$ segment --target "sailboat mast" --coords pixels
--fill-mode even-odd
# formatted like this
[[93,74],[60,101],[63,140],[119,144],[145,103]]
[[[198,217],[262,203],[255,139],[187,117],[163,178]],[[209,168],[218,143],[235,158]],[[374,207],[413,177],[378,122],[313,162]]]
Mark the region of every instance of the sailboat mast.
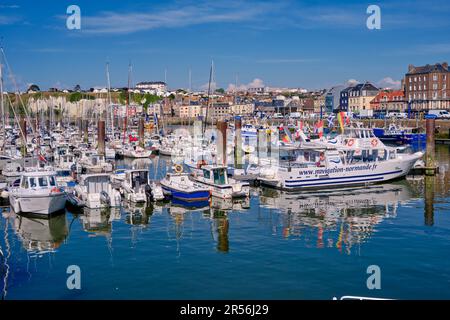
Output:
[[108,106],[106,109],[106,115],[108,120],[108,111],[109,109],[111,120],[110,118],[111,124],[110,122],[112,133],[112,137],[114,140],[114,110],[110,109],[112,108],[111,91],[110,77],[109,72],[109,63],[107,63],[106,66],[107,83],[108,87]]
[[3,143],[6,138],[5,135],[5,110],[4,105],[3,86],[3,80],[2,65],[0,62],[0,96],[1,114],[1,123],[2,131]]
[[206,111],[205,118],[203,126],[203,130],[202,134],[203,138],[206,130],[206,129],[208,117],[208,113],[210,105],[210,94],[212,77],[213,67],[213,62],[212,62],[210,70],[209,80],[208,87],[208,97]]
[[128,117],[128,111],[130,99],[130,81],[131,75],[131,63],[129,64],[128,77],[128,86],[126,104],[126,112],[124,120],[124,126],[123,139],[123,143],[125,143],[125,139],[127,131]]
[[189,127],[191,124],[191,101],[192,83],[191,70],[189,67],[189,92],[188,109],[188,115]]

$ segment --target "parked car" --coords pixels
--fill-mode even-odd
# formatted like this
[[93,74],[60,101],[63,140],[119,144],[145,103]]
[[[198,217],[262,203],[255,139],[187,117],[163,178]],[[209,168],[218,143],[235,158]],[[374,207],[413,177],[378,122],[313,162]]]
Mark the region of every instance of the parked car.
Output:
[[290,113],[289,117],[292,119],[300,119],[301,117],[301,113],[299,112],[294,112]]
[[405,119],[409,118],[408,117],[407,113],[403,112],[392,112],[387,114],[387,118]]
[[428,113],[429,118],[447,119],[450,119],[450,113],[446,110],[429,110]]
[[285,117],[280,113],[275,113],[272,117],[272,118],[277,119],[282,119]]

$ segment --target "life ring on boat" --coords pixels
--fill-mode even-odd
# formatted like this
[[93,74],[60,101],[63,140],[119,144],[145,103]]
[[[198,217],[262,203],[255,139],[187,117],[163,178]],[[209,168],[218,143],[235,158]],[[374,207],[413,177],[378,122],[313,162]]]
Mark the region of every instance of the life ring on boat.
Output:
[[350,139],[349,139],[347,144],[348,146],[352,146],[354,144],[355,140],[352,138]]
[[176,164],[174,169],[176,173],[181,173],[183,172],[183,168],[180,164]]
[[378,143],[378,140],[375,138],[374,137],[371,141],[371,145],[374,147],[376,147]]

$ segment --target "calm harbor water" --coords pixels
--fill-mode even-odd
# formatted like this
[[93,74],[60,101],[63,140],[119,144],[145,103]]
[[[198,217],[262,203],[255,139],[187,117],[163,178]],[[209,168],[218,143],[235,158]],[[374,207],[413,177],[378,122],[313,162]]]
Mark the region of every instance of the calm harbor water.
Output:
[[[440,174],[435,177],[409,177],[404,180],[363,188],[294,194],[288,194],[269,189],[255,188],[249,201],[237,203],[214,201],[207,207],[188,210],[167,203],[146,208],[125,206],[116,210],[71,212],[48,219],[40,219],[15,215],[3,206],[0,221],[0,246],[4,256],[0,261],[0,287],[4,299],[330,299],[346,295],[354,295],[402,299],[450,299],[450,189],[449,146],[437,146]],[[65,284],[69,275],[65,272],[70,265],[78,265],[81,270],[81,290],[69,290]],[[372,264],[381,268],[381,290],[367,289],[367,268]],[[156,158],[132,165],[150,166],[154,178],[164,175],[166,163],[164,159]]]

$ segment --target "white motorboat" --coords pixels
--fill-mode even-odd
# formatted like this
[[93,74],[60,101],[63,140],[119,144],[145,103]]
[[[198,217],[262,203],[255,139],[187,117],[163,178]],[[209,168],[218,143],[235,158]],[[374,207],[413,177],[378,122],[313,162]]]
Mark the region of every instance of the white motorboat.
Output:
[[62,155],[59,156],[59,160],[57,161],[58,165],[58,168],[63,169],[67,169],[71,170],[76,167],[76,160],[74,155],[70,153]]
[[38,170],[26,171],[22,173],[19,187],[12,187],[9,191],[9,198],[12,207],[16,213],[31,213],[47,215],[63,210],[65,208],[66,198],[66,193],[58,185],[56,179],[56,172],[52,171]]
[[250,187],[249,183],[242,181],[238,181],[234,179],[228,177],[227,172],[227,166],[211,165],[201,166],[202,174],[193,174],[193,180],[207,187],[211,190],[213,196],[225,199],[227,198],[248,197],[250,194]]
[[105,146],[105,159],[108,160],[115,160],[116,154],[116,150],[113,148],[111,148],[107,146],[106,148]]
[[125,179],[125,177],[126,169],[118,169],[114,170],[110,177],[112,183],[120,186]]
[[242,127],[241,132],[242,136],[255,137],[257,136],[257,130],[254,125],[250,124],[244,124]]
[[7,162],[2,171],[2,175],[7,178],[11,179],[12,178],[16,178],[20,177],[24,169],[22,165],[16,162],[9,162],[8,164]]
[[71,198],[69,199],[72,203],[72,200],[76,201],[75,206],[84,206],[91,209],[115,207],[121,206],[121,199],[120,192],[113,187],[110,180],[110,175],[106,173],[101,173],[99,174],[88,174],[80,176],[79,183],[73,190],[73,197],[76,199]]
[[75,179],[74,178],[74,174],[70,169],[66,169],[56,168],[55,167],[57,184],[62,187],[67,191],[69,189],[74,187],[76,183]]
[[125,200],[135,203],[143,203],[147,202],[147,198],[150,198],[150,194],[146,192],[150,192],[149,171],[145,169],[133,169],[131,170],[125,170],[125,178],[121,184],[121,190],[124,196]]
[[392,180],[406,175],[419,158],[423,156],[422,152],[411,154],[399,154],[396,149],[385,146],[375,137],[367,144],[363,141],[348,140],[342,147],[338,141],[336,147],[323,146],[311,147],[290,147],[280,148],[280,159],[269,165],[262,166],[258,180],[265,185],[286,190],[293,190],[355,185],[363,185]]
[[129,146],[123,149],[123,156],[125,157],[138,159],[136,158],[148,158],[151,156],[152,152],[153,151],[148,150],[136,145],[132,145],[134,146]]
[[96,173],[100,173],[111,172],[113,171],[113,167],[111,163],[107,162],[104,156],[92,151],[85,151],[82,155],[81,159],[77,162],[77,171],[83,173],[91,174]]

